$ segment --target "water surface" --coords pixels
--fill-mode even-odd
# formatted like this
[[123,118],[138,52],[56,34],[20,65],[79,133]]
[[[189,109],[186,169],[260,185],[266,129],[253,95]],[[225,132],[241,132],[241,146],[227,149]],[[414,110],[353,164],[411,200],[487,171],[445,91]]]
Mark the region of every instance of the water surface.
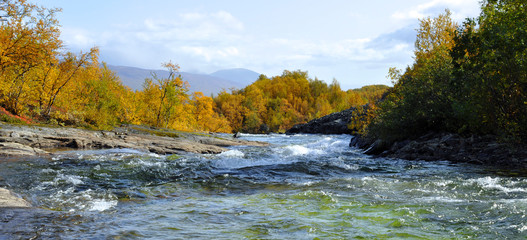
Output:
[[429,239],[480,239],[527,238],[527,179],[523,174],[502,171],[471,165],[376,158],[364,155],[358,149],[348,148],[349,136],[300,135],[241,135],[245,139],[271,142],[269,147],[235,147],[219,155],[184,154],[177,156],[163,156],[126,149],[63,152],[50,159],[0,159],[0,184],[17,192],[36,206],[50,211],[37,213],[17,229],[11,227],[18,210],[11,210],[0,224],[0,238],[24,238],[30,236],[38,236],[43,239],[235,239],[359,239],[400,238]]

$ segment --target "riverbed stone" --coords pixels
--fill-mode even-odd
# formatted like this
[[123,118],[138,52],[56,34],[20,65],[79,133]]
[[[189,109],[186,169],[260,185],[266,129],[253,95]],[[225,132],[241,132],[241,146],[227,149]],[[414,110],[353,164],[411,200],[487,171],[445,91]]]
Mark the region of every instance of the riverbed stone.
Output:
[[38,148],[34,148],[29,146],[18,143],[12,142],[0,142],[0,156],[30,156],[45,155],[49,154],[49,152],[42,150]]
[[7,156],[12,156],[19,155],[30,156],[49,154],[46,150],[61,149],[65,148],[76,149],[94,149],[127,148],[153,152],[159,154],[172,154],[180,152],[186,152],[212,154],[220,153],[228,150],[224,147],[241,145],[262,146],[268,145],[267,143],[247,141],[240,139],[233,139],[221,138],[208,134],[186,133],[173,131],[166,129],[159,129],[140,126],[123,126],[110,131],[94,131],[79,129],[62,127],[58,128],[27,126],[18,126],[0,123],[0,155]]
[[290,129],[286,131],[286,134],[297,134],[301,133],[320,134],[350,134],[354,131],[348,128],[348,126],[351,122],[352,115],[356,108],[350,108],[340,112],[330,114],[320,118],[315,119],[304,124],[299,124],[295,125]]
[[[500,142],[496,137],[491,135],[481,136],[473,135],[464,137],[457,134],[449,133],[439,133],[431,132],[415,138],[413,140],[409,139],[388,144],[378,140],[373,141],[369,140],[365,140],[358,136],[353,137],[350,142],[350,146],[363,149],[366,154],[392,158],[396,158],[410,160],[443,161],[447,160],[453,162],[479,164],[508,168],[527,169],[527,147],[524,145],[513,145]],[[371,142],[368,144],[362,144],[365,142]]]
[[6,189],[2,188],[0,188],[0,207],[22,207],[27,208],[25,207],[30,207],[32,206],[28,202],[23,199],[16,196],[10,191]]

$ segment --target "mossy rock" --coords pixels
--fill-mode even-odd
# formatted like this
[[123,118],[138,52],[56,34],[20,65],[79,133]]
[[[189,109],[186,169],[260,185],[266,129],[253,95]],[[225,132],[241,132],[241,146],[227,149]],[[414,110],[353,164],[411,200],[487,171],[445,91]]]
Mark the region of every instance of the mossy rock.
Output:
[[166,156],[166,160],[172,161],[177,160],[182,158],[181,156],[174,154]]

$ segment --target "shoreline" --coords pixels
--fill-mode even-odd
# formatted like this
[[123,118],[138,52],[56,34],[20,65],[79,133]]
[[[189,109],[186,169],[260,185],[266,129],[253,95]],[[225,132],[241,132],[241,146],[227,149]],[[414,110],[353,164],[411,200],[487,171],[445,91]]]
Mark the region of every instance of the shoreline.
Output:
[[358,135],[353,135],[351,130],[348,128],[355,108],[351,108],[344,111],[327,115],[327,116],[313,120],[305,124],[299,124],[288,130],[285,134],[311,133],[309,134],[350,134],[352,137],[349,146],[358,148],[363,150],[365,154],[380,157],[393,158],[409,160],[440,161],[449,161],[455,163],[466,163],[484,165],[503,168],[527,170],[527,146],[523,145],[513,145],[505,143],[499,141],[497,137],[489,135],[483,136],[472,135],[468,136],[444,132],[430,132],[426,134],[409,139],[402,140],[394,142],[388,142],[377,139],[366,139]]
[[[13,125],[0,122],[0,158],[25,157],[51,157],[55,154],[54,150],[77,150],[100,149],[125,148],[165,155],[185,153],[210,154],[217,154],[229,150],[225,147],[246,145],[253,146],[267,146],[269,143],[236,139],[222,138],[212,134],[192,133],[133,125],[127,125],[115,128],[111,131],[103,131],[87,130],[64,127],[46,127],[35,125]],[[0,187],[0,208],[32,208],[31,204],[8,189]]]
[[216,154],[227,151],[226,147],[243,145],[258,146],[266,146],[269,144],[262,142],[248,141],[231,138],[222,138],[213,134],[183,132],[165,129],[134,125],[125,125],[117,127],[110,131],[104,131],[88,130],[64,127],[44,127],[36,125],[30,126],[22,126],[0,123],[0,156],[46,156],[53,155],[53,151],[57,149],[77,150],[98,149],[127,148],[164,155],[181,153]]
[[499,141],[496,136],[489,135],[485,136],[472,135],[468,137],[460,136],[459,134],[431,132],[413,139],[408,139],[391,143],[384,142],[381,140],[371,140],[365,139],[360,136],[354,136],[350,142],[350,147],[356,147],[363,150],[365,154],[380,157],[395,158],[409,160],[440,161],[449,161],[455,163],[465,163],[490,166],[507,169],[523,170],[527,170],[527,148],[523,145],[513,145],[504,143]]

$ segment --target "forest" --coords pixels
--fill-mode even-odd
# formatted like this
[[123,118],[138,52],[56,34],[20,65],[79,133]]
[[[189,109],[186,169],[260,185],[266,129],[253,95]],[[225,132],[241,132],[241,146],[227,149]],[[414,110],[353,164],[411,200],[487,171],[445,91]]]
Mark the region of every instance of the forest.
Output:
[[495,135],[508,142],[527,142],[527,97],[525,93],[527,86],[527,4],[521,0],[489,0],[481,2],[481,14],[460,24],[453,21],[449,9],[439,16],[420,19],[414,53],[414,62],[405,69],[390,68],[388,75],[394,86],[368,86],[358,89],[344,91],[335,79],[329,84],[322,80],[310,78],[305,70],[285,71],[279,76],[268,77],[263,74],[252,84],[242,89],[225,90],[216,96],[210,97],[198,92],[190,93],[187,84],[178,73],[179,65],[169,62],[161,65],[171,73],[166,79],[153,75],[145,81],[141,90],[133,91],[122,84],[118,77],[99,60],[99,51],[97,47],[78,53],[68,52],[60,38],[60,28],[56,16],[61,9],[49,9],[32,4],[24,0],[4,1],[0,9],[4,14],[0,32],[0,108],[3,121],[75,126],[93,129],[108,129],[121,124],[135,124],[189,131],[216,132],[248,132],[252,133],[283,132],[293,125],[352,107],[358,107],[350,128],[357,129],[356,133],[372,139],[382,139],[389,142],[413,137],[433,131],[464,134]]
[[214,98],[206,96],[199,92],[190,93],[188,83],[178,74],[179,66],[171,62],[165,63],[161,66],[170,72],[169,77],[161,78],[154,74],[144,82],[142,90],[133,91],[122,83],[116,74],[108,69],[105,63],[99,60],[99,51],[97,47],[78,53],[68,52],[60,38],[60,26],[56,16],[62,10],[58,9],[49,9],[21,0],[4,1],[0,8],[4,15],[0,31],[0,120],[10,122],[72,126],[94,129],[108,129],[123,124],[133,124],[167,128],[185,131],[220,132],[234,132],[241,131],[254,133],[269,132],[283,132],[294,125],[334,112],[376,101],[388,87],[384,86],[369,86],[354,90],[343,91],[335,79],[330,85],[321,80],[308,78],[308,72],[298,71],[284,71],[282,75],[269,78],[263,75],[254,83],[240,90],[224,91]]
[[466,135],[497,135],[503,142],[518,143],[527,143],[527,3],[523,0],[488,0],[482,2],[481,13],[476,19],[466,19],[460,26],[452,20],[449,10],[434,18],[425,18],[420,20],[414,54],[414,63],[404,70],[392,68],[388,73],[394,84],[383,100],[368,106],[354,116],[353,121],[358,133],[372,139],[380,139],[389,142],[412,138],[431,132],[448,132]]

